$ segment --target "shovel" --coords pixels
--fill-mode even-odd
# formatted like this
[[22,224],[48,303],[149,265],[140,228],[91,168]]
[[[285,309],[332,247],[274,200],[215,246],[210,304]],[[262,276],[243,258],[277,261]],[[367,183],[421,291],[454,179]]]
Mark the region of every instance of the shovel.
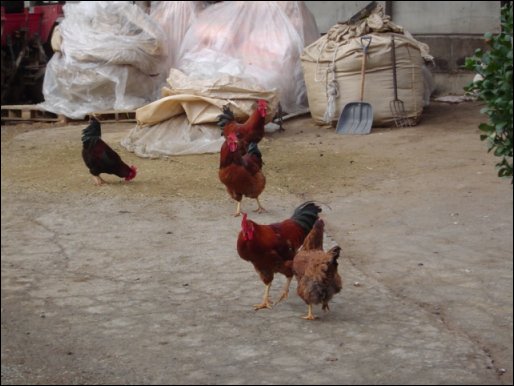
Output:
[[363,36],[361,39],[361,46],[363,50],[363,56],[361,70],[361,83],[360,102],[352,102],[347,104],[344,108],[339,118],[336,129],[336,132],[340,134],[368,134],[371,129],[373,121],[373,111],[372,106],[368,103],[363,102],[365,74],[366,60],[368,49],[372,39],[372,36]]

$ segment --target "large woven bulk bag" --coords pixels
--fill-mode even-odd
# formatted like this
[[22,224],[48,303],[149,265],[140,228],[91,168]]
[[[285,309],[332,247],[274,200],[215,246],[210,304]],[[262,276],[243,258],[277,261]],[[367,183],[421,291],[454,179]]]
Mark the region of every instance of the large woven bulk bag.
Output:
[[[360,101],[361,71],[363,49],[360,35],[344,41],[331,39],[331,35],[327,34],[314,43],[305,48],[301,58],[307,90],[309,106],[313,120],[319,124],[330,124],[337,121],[346,104]],[[370,33],[371,38],[365,72],[364,102],[371,104],[373,108],[373,126],[387,126],[394,123],[390,103],[394,98],[391,50],[391,33]],[[423,109],[424,83],[422,69],[424,61],[417,41],[402,34],[394,33],[396,51],[397,83],[398,99],[403,101],[407,117],[415,124],[419,119]]]
[[373,126],[384,126],[394,123],[390,103],[394,98],[394,93],[391,50],[391,35],[395,36],[398,99],[404,102],[406,114],[412,124],[417,123],[426,104],[425,82],[426,74],[424,63],[432,61],[428,45],[415,40],[410,33],[391,21],[390,16],[386,15],[382,6],[378,2],[374,2],[346,22],[336,24],[322,37],[304,49],[301,57],[311,114],[317,124],[335,124],[347,103],[360,102],[361,76],[361,68],[363,56],[363,48],[361,44],[361,38],[366,35],[372,39],[368,52],[365,76],[366,80],[363,101],[372,105],[374,114]]

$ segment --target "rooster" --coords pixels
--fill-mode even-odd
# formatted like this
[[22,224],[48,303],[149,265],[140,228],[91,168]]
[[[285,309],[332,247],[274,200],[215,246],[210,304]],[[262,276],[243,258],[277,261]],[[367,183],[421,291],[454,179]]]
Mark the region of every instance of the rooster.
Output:
[[308,314],[302,318],[309,320],[313,320],[317,318],[312,314],[312,305],[322,303],[322,310],[329,311],[328,301],[337,293],[341,291],[342,285],[342,280],[337,270],[338,266],[337,260],[340,254],[341,249],[338,245],[334,247],[327,252],[323,252],[323,237],[324,225],[323,221],[319,218],[302,245],[302,249],[295,255],[293,262],[293,272],[298,282],[297,291],[298,295],[305,301],[308,306]]
[[267,114],[267,108],[268,104],[265,100],[259,99],[257,103],[255,110],[244,123],[239,123],[235,121],[234,115],[228,106],[223,106],[223,114],[218,115],[218,121],[217,125],[223,129],[222,134],[227,138],[230,133],[235,133],[243,141],[248,144],[251,143],[258,143],[264,136],[265,132],[264,128],[265,122],[265,118]]
[[265,285],[265,290],[262,303],[254,305],[255,310],[273,307],[269,294],[270,289],[275,273],[280,273],[286,276],[287,282],[277,303],[287,298],[291,281],[293,277],[292,265],[294,256],[318,218],[321,208],[312,202],[306,202],[296,208],[292,217],[281,222],[268,225],[260,225],[248,219],[247,214],[243,213],[241,228],[237,241],[237,250],[240,257],[244,260],[251,262]]
[[229,133],[225,141],[222,146],[220,153],[219,179],[226,187],[227,191],[233,199],[237,201],[237,207],[234,216],[239,216],[241,212],[241,203],[243,196],[256,199],[258,206],[256,211],[260,213],[266,211],[262,206],[259,200],[259,196],[265,188],[266,180],[262,170],[262,156],[256,144],[251,142],[247,148],[242,140],[238,140],[236,133]]
[[99,176],[101,173],[114,174],[121,178],[125,178],[126,182],[132,180],[136,175],[137,170],[135,166],[129,166],[122,161],[119,155],[104,142],[101,138],[101,126],[99,121],[92,115],[88,126],[82,132],[82,141],[83,145],[82,154],[83,159],[90,172],[93,176],[95,183],[98,186],[106,182]]

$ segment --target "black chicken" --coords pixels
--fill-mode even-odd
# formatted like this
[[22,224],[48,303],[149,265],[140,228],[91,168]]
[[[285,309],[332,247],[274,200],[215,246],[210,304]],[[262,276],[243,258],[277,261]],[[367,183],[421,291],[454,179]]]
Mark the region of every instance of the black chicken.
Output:
[[132,180],[136,175],[137,170],[135,166],[129,166],[122,161],[120,156],[101,139],[101,126],[99,121],[92,115],[88,126],[82,132],[82,141],[83,143],[82,156],[85,163],[93,177],[96,185],[102,185],[105,181],[99,175],[102,173],[113,174],[128,181]]

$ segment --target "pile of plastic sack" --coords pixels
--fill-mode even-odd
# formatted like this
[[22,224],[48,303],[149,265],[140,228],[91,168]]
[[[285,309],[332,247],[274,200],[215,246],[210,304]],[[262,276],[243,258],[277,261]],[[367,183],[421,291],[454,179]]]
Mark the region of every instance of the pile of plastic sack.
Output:
[[[265,98],[270,103],[269,120],[280,100],[283,111],[291,113],[303,110],[308,106],[307,95],[300,58],[304,47],[320,37],[314,17],[302,1],[247,2],[243,1],[209,3],[205,2],[175,1],[153,2],[149,16],[140,8],[128,2],[111,2],[99,1],[64,5],[65,18],[60,27],[62,41],[47,67],[43,88],[45,99],[41,106],[49,111],[79,120],[91,113],[112,110],[136,110],[137,125],[123,142],[124,146],[142,156],[152,157],[164,155],[219,151],[221,144],[215,118],[227,102],[240,118],[248,116],[256,99]],[[177,107],[171,113],[161,114],[171,104]],[[193,120],[190,108],[201,111]],[[184,90],[184,78],[189,86]]]
[[127,2],[114,2],[100,1],[94,2],[67,3],[63,8],[65,18],[59,26],[60,38],[51,38],[55,53],[47,65],[43,86],[45,101],[39,105],[48,111],[75,119],[83,119],[86,115],[96,111],[123,110],[133,110],[154,100],[159,95],[159,87],[163,79],[161,73],[165,71],[163,64],[166,57],[165,36],[160,26],[137,6]]
[[224,105],[228,105],[237,118],[245,119],[253,109],[254,102],[258,99],[265,99],[269,102],[267,120],[271,119],[272,113],[278,104],[275,92],[262,90],[253,84],[229,75],[220,76],[215,83],[208,79],[198,79],[189,76],[176,69],[171,69],[168,81],[174,87],[163,89],[164,97],[135,111],[138,123],[120,143],[123,147],[141,157],[158,157],[162,156],[204,153],[214,153],[219,151],[224,140],[220,129],[215,123]]
[[220,130],[215,124],[223,106],[228,104],[238,118],[244,119],[250,115],[256,99],[266,99],[269,104],[267,121],[271,120],[279,100],[284,111],[293,112],[303,110],[307,105],[307,97],[300,57],[305,45],[316,40],[319,34],[314,18],[302,2],[252,2],[237,1],[218,3],[207,7],[197,2],[161,2],[152,10],[151,15],[166,32],[168,52],[167,66],[171,69],[162,98],[136,111],[137,126],[121,141],[124,147],[142,157],[155,157],[170,155],[218,152],[223,141]]
[[208,6],[206,2],[173,1],[152,2],[152,9],[149,16],[137,5],[121,1],[113,2],[89,2],[69,3],[64,6],[64,19],[59,26],[60,39],[53,39],[55,53],[47,66],[43,90],[45,101],[41,105],[44,109],[79,120],[92,111],[132,110],[159,98],[159,87],[165,85],[170,69],[175,68],[196,79],[216,79],[220,76],[229,75],[254,84],[264,90],[275,90],[285,111],[294,112],[307,107],[306,90],[299,58],[304,47],[317,39],[319,34],[314,18],[302,2],[289,1],[253,2],[221,2]]

